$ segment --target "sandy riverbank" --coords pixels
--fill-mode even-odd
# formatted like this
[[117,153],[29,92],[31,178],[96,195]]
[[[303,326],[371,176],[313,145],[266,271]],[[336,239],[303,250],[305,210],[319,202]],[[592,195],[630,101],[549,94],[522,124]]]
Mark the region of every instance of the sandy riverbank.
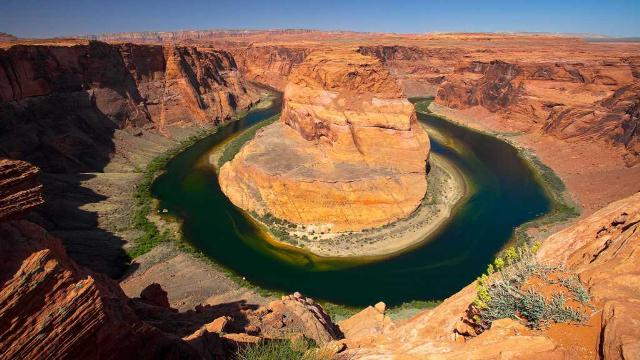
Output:
[[566,186],[568,194],[581,208],[581,218],[589,215],[613,201],[627,197],[636,192],[640,191],[640,166],[627,167],[622,159],[621,152],[597,141],[584,141],[568,142],[538,132],[528,133],[521,129],[511,128],[497,116],[481,108],[474,108],[462,110],[451,109],[431,102],[429,109],[434,115],[442,116],[457,124],[500,137],[508,141],[518,148],[529,151],[539,158],[541,162],[550,167],[563,181]]
[[300,241],[298,246],[319,256],[334,257],[383,257],[410,250],[422,244],[432,238],[451,218],[455,211],[456,207],[468,193],[469,186],[463,174],[451,163],[445,158],[436,154],[431,154],[430,160],[431,170],[428,175],[428,185],[425,197],[419,207],[408,217],[382,227],[363,231],[337,234],[326,234],[327,236],[313,240]]

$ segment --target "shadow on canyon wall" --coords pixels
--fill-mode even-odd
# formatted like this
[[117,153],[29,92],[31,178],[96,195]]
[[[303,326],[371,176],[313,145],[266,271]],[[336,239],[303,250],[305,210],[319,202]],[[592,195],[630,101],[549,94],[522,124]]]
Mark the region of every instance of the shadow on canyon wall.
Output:
[[99,194],[84,184],[103,172],[116,148],[113,138],[117,125],[106,115],[95,106],[95,100],[90,92],[79,92],[62,93],[24,99],[16,102],[6,102],[0,106],[0,156],[8,158],[28,161],[42,169],[41,180],[44,186],[45,204],[30,215],[30,219],[62,239],[69,255],[80,264],[93,270],[105,273],[114,278],[120,277],[128,267],[129,258],[123,249],[124,240],[100,227],[97,212],[92,210],[96,204],[106,200],[106,196]]
[[44,186],[45,204],[28,217],[62,239],[70,256],[79,263],[95,271],[103,272],[114,278],[120,277],[129,265],[129,259],[123,248],[124,240],[102,227],[95,207],[107,198],[85,185],[103,173],[117,149],[114,139],[116,130],[130,124],[141,124],[150,120],[134,78],[125,65],[125,61],[117,48],[104,43],[92,42],[69,47],[19,45],[0,51],[0,157],[29,161],[42,170],[41,180]]
[[[248,107],[259,96],[237,73],[237,66],[232,54],[221,50],[204,50],[194,47],[126,44],[109,44],[98,41],[63,43],[53,41],[37,45],[16,45],[0,50],[0,157],[27,161],[41,168],[46,204],[29,217],[62,239],[70,256],[80,264],[119,279],[129,267],[130,259],[122,247],[127,241],[139,235],[131,226],[127,207],[131,207],[131,187],[136,186],[140,168],[149,160],[166,150],[175,141],[164,136],[168,126],[189,124],[196,128],[206,123],[230,118],[237,108]],[[194,134],[177,129],[175,139]]]

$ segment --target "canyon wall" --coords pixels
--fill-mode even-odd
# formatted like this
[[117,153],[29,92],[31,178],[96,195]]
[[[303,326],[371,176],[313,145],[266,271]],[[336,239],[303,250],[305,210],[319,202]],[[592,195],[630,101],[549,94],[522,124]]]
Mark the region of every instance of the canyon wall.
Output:
[[124,250],[140,233],[133,228],[131,204],[135,202],[133,195],[142,171],[149,161],[198,131],[228,120],[257,101],[261,91],[245,80],[230,52],[197,47],[123,44],[108,44],[100,42],[49,40],[35,43],[15,44],[0,49],[0,156],[28,161],[42,169],[46,203],[28,217],[62,240],[69,255],[82,265],[117,278],[122,276],[130,260]]
[[230,47],[229,50],[237,61],[238,67],[245,77],[250,80],[267,85],[281,91],[283,91],[287,83],[287,79],[294,66],[301,63],[311,50],[301,46],[271,45],[264,46]]
[[279,122],[262,129],[252,141],[245,145],[232,161],[223,166],[220,173],[220,186],[234,204],[244,209],[272,215],[299,224],[317,225],[335,232],[357,230],[383,225],[408,215],[418,206],[426,190],[426,162],[429,151],[428,137],[417,121],[415,112],[394,79],[377,59],[346,50],[312,52],[291,74],[284,95],[284,108]]
[[378,57],[397,79],[408,97],[420,96],[424,97],[435,96],[440,85],[445,79],[446,75],[455,70],[451,60],[461,58],[465,54],[465,50],[454,48],[423,48],[416,46],[386,45],[378,45],[374,46],[360,46],[358,51],[363,54]]
[[634,69],[636,60],[628,59],[605,60],[548,62],[539,60],[529,62],[496,60],[487,62],[476,61],[457,67],[454,73],[448,77],[438,90],[436,102],[454,109],[464,109],[480,107],[498,115],[512,129],[528,132],[541,132],[568,142],[602,141],[610,145],[627,151],[624,157],[629,167],[639,162],[638,141],[638,104],[640,79]]
[[181,313],[170,307],[166,292],[157,284],[148,285],[137,298],[128,298],[117,283],[104,274],[91,271],[79,265],[68,256],[59,239],[40,226],[26,219],[25,215],[43,203],[42,186],[38,179],[39,170],[31,164],[21,161],[0,159],[0,273],[0,359],[204,359],[211,360],[231,358],[242,347],[268,339],[284,339],[296,333],[322,344],[341,338],[341,333],[321,307],[298,293],[273,301],[264,307],[250,306],[238,302],[203,306]]
[[39,170],[28,163],[21,161],[13,161],[6,159],[0,159],[0,190],[0,219],[5,220],[20,216],[45,202],[42,195],[42,186],[39,182],[38,178]]
[[76,265],[66,254],[61,241],[39,226],[21,218],[42,203],[42,187],[37,179],[38,169],[26,162],[0,159],[0,203],[4,205],[7,199],[20,199],[11,203],[11,209],[3,206],[0,215],[0,305],[0,359],[32,359],[50,357],[65,359],[88,358],[114,359],[199,358],[197,353],[179,338],[165,334],[140,320],[129,305],[129,300],[115,282],[104,275],[94,273]]
[[379,45],[360,46],[359,52],[378,57],[399,80],[408,96],[434,96],[436,103],[450,108],[464,110],[469,116],[484,117],[487,113],[497,116],[505,131],[519,131],[549,135],[566,142],[600,141],[608,146],[625,150],[622,156],[629,167],[639,163],[637,106],[640,58],[634,54],[636,47],[632,44],[621,44],[617,47],[592,44],[576,39],[566,38],[541,38],[537,40],[494,36],[472,42],[462,39],[442,40],[426,46]]
[[27,160],[50,172],[100,171],[117,147],[111,140],[116,129],[127,129],[135,133],[140,129],[151,130],[168,135],[170,126],[210,125],[227,120],[238,110],[245,108],[258,98],[256,91],[245,83],[238,71],[233,57],[227,51],[203,50],[194,47],[152,46],[127,44],[113,45],[97,42],[89,42],[70,46],[42,45],[16,45],[0,50],[0,111],[2,134],[0,138],[0,153],[9,157]]

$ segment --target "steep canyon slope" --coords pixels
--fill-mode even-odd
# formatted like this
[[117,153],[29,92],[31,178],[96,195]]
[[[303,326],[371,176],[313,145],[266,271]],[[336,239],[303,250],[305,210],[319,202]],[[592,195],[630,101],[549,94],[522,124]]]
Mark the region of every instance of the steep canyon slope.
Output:
[[310,54],[291,74],[284,95],[284,107],[280,121],[261,130],[252,141],[247,144],[233,160],[222,167],[220,174],[220,183],[223,190],[236,206],[264,215],[269,214],[294,223],[311,225],[335,232],[358,230],[383,225],[406,216],[416,209],[426,191],[425,174],[429,149],[428,137],[418,123],[412,104],[407,101],[395,80],[375,58],[364,56],[352,51],[324,51]]
[[449,34],[418,41],[414,38],[387,45],[360,45],[359,52],[379,57],[399,80],[408,95],[436,97],[431,110],[464,125],[505,136],[520,146],[530,149],[546,164],[559,174],[587,215],[613,201],[639,191],[640,172],[638,150],[638,67],[640,45],[636,43],[590,43],[581,39],[562,37],[487,34],[483,35]]
[[186,47],[124,44],[113,45],[97,42],[70,44],[24,45],[17,44],[0,50],[0,97],[3,131],[0,149],[5,156],[30,160],[46,171],[100,171],[116,150],[110,142],[115,130],[129,129],[133,133],[151,129],[166,134],[172,126],[193,124],[205,126],[224,121],[257,99],[257,93],[239,74],[233,57],[228,52]]
[[229,52],[195,47],[125,44],[108,44],[94,41],[54,40],[22,43],[7,43],[0,51],[0,156],[29,161],[42,169],[47,203],[30,215],[31,219],[61,238],[70,256],[82,264],[116,278],[121,276],[129,262],[122,248],[140,233],[130,230],[134,186],[142,176],[141,172],[149,161],[189,136],[228,120],[258,100],[261,92],[247,81],[238,70],[234,58]]

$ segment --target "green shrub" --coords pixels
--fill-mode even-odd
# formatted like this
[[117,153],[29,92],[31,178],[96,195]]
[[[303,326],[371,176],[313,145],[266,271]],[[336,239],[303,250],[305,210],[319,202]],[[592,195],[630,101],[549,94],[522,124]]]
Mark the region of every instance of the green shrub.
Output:
[[550,302],[547,306],[547,310],[546,317],[555,322],[561,323],[571,322],[576,323],[580,323],[585,321],[586,319],[585,315],[579,312],[574,309],[570,308],[565,305],[565,297],[561,294],[554,294]]
[[560,284],[568,289],[572,294],[576,300],[584,304],[588,303],[590,301],[590,297],[587,290],[584,287],[576,275],[571,277],[560,279],[559,281]]
[[246,347],[238,352],[237,357],[240,360],[317,360],[311,355],[307,354],[307,349],[313,346],[312,342],[308,342],[305,346],[301,347],[297,345],[293,346],[292,342],[288,340],[274,340],[270,341],[264,341],[257,344]]
[[524,320],[531,328],[538,328],[549,322],[574,322],[579,323],[585,321],[585,316],[578,311],[567,306],[564,296],[559,293],[553,294],[550,300],[546,300],[542,295],[533,290],[522,290],[523,284],[534,275],[547,284],[559,284],[565,287],[572,295],[574,299],[585,304],[589,301],[589,296],[587,291],[575,275],[554,280],[549,279],[551,273],[563,273],[562,269],[543,265],[537,262],[534,255],[539,247],[538,243],[530,247],[525,245],[518,247],[511,247],[502,252],[502,256],[497,257],[492,265],[488,265],[486,273],[480,276],[477,281],[476,292],[476,297],[472,304],[476,314],[475,320],[481,327],[485,327],[495,320],[507,318]]
[[529,290],[523,294],[515,303],[514,305],[520,316],[527,320],[529,326],[536,328],[540,327],[540,322],[545,318],[545,314],[547,311],[547,305],[543,296],[533,291]]

